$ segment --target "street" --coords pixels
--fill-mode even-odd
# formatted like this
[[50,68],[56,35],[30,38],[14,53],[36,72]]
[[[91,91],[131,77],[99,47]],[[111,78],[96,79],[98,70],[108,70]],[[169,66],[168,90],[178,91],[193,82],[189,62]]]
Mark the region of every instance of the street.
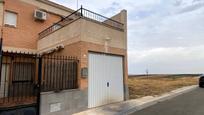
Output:
[[195,90],[185,94],[181,95],[170,100],[165,101],[152,106],[136,112],[131,115],[204,115],[204,89],[199,88],[195,89]]

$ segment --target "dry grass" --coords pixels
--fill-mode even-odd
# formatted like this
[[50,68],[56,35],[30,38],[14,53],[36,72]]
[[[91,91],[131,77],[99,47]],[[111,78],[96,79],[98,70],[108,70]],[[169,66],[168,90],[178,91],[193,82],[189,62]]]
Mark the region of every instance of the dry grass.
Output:
[[158,74],[155,78],[155,76],[152,76],[148,78],[143,76],[137,77],[130,77],[128,81],[129,87],[130,99],[141,98],[139,97],[149,96],[160,95],[167,92],[186,86],[194,85],[197,84],[198,80],[198,77],[186,76],[164,76],[160,75],[159,77]]

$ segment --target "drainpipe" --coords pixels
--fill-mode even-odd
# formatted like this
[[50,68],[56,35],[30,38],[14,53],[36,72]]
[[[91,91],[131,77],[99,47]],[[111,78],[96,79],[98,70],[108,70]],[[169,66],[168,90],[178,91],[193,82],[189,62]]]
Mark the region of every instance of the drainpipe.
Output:
[[3,45],[3,29],[4,15],[4,3],[5,1],[4,0],[0,0],[0,14],[1,12],[0,17],[0,77],[1,79],[2,67],[3,55],[2,57],[3,54],[3,47],[2,49]]
[[4,5],[5,1],[4,0],[0,0],[0,30],[1,30],[0,34],[1,40],[3,37],[3,29],[4,15]]

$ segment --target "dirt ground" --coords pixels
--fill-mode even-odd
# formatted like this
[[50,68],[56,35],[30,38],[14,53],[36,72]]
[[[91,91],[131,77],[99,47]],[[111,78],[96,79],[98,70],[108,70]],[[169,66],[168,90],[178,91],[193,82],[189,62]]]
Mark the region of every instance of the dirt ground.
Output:
[[186,86],[194,85],[198,83],[198,77],[195,77],[195,75],[187,75],[183,76],[179,75],[152,75],[150,76],[133,76],[129,77],[128,81],[129,89],[130,99],[134,99],[139,98],[146,96],[151,96],[160,95],[167,92]]

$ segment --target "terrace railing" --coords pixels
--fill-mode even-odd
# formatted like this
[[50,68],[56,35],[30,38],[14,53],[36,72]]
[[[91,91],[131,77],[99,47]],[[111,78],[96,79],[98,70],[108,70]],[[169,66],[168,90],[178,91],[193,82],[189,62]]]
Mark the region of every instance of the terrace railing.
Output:
[[62,28],[67,25],[73,22],[74,21],[79,20],[77,19],[81,18],[81,14],[80,11],[82,10],[79,9],[76,11],[64,18],[59,21],[46,29],[39,33],[39,37],[40,39],[50,34],[55,31],[56,31],[61,28]]
[[39,38],[41,39],[46,36],[56,31],[73,22],[81,18],[82,18],[93,21],[97,23],[99,23],[116,29],[119,30],[123,31],[124,29],[124,24],[122,23],[107,17],[101,15],[97,13],[91,11],[82,7],[81,8],[77,10],[71,14],[64,18],[59,21],[46,29],[39,33]]
[[119,30],[123,30],[124,28],[123,29],[124,24],[115,20],[112,19],[99,14],[91,11],[87,9],[83,8],[81,8],[82,16],[82,17],[90,20],[95,21],[100,23],[114,28]]

